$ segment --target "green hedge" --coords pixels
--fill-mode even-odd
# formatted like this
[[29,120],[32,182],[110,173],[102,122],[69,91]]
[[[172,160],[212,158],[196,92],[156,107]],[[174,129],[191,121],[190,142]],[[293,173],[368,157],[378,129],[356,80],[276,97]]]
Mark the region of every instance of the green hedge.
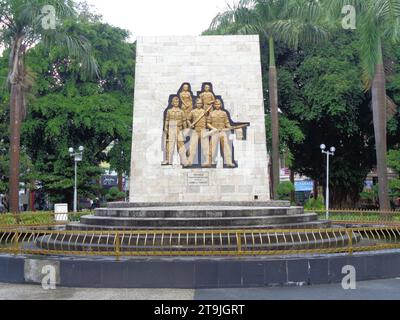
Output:
[[[44,225],[51,224],[55,223],[55,216],[54,212],[25,212],[18,215],[18,217],[20,220],[19,224],[24,225]],[[14,225],[18,224],[16,215],[11,214],[7,213],[8,214],[0,214],[0,225]],[[93,212],[80,212],[82,213],[69,214],[69,221],[79,221],[82,215],[89,215]]]

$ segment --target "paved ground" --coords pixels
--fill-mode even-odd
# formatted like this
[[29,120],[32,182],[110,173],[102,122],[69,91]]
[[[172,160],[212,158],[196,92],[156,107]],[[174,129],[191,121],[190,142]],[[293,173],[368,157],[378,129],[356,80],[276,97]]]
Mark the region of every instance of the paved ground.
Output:
[[294,299],[299,300],[312,300],[316,299],[329,300],[350,300],[354,299],[369,300],[400,300],[400,279],[393,279],[389,280],[384,280],[364,282],[358,282],[356,290],[344,291],[340,285],[326,285],[307,287],[261,288],[255,289],[229,289],[195,290],[143,289],[83,289],[61,288],[50,291],[45,291],[40,286],[16,285],[0,284],[0,300],[75,300],[185,300],[289,300]]

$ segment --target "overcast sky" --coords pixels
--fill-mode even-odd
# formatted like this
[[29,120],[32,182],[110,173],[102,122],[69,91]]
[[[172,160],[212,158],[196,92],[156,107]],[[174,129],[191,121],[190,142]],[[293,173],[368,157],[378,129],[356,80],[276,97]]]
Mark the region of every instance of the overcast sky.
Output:
[[234,0],[87,0],[87,2],[95,7],[98,13],[103,16],[104,21],[116,26],[129,30],[132,35],[132,39],[136,39],[137,36],[192,35],[198,35],[209,27],[211,21],[218,13],[226,8],[226,3],[232,3]]

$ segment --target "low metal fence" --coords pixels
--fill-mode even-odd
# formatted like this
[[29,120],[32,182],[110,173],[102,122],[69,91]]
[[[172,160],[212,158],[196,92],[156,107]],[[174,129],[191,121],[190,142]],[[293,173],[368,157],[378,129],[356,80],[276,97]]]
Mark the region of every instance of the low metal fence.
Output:
[[[113,256],[117,258],[123,256],[237,256],[319,254],[341,253],[350,254],[357,252],[400,248],[400,212],[396,211],[385,212],[349,209],[345,210],[330,210],[329,217],[332,222],[332,228],[323,229],[281,230],[176,230],[159,230],[93,231],[66,231],[66,225],[71,222],[79,222],[81,216],[93,213],[87,212],[75,214],[33,213],[17,215],[0,215],[0,253],[44,255],[76,255]],[[312,211],[317,212],[321,220],[326,219],[326,211]]]
[[[333,223],[345,225],[349,224],[362,225],[388,225],[393,226],[400,225],[400,211],[385,211],[369,210],[347,209],[329,209],[329,218]],[[325,220],[327,216],[326,210],[307,210],[306,213],[311,213],[313,212],[318,214],[320,220]]]
[[0,229],[0,252],[10,254],[57,255],[112,256],[116,258],[134,256],[236,256],[282,255],[324,254],[339,253],[351,254],[358,252],[400,248],[400,227],[387,226],[385,227],[334,228],[315,230],[253,230],[177,231],[154,230],[148,231],[68,231],[43,230],[23,227],[14,229],[6,228]]

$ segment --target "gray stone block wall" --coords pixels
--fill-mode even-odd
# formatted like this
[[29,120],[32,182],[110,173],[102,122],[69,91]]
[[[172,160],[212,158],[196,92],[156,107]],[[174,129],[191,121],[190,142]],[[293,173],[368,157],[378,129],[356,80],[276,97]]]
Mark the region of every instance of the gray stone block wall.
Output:
[[[270,200],[269,190],[268,161],[265,132],[260,49],[258,36],[185,36],[183,37],[145,37],[137,39],[137,54],[136,77],[130,196],[130,202],[184,202],[253,201],[256,195],[261,202]],[[191,83],[194,95],[201,89],[202,82],[212,82],[215,95],[221,95],[227,109],[235,122],[250,122],[252,126],[248,129],[246,141],[234,141],[235,159],[238,163],[238,169],[182,169],[179,165],[172,167],[162,167],[161,163],[163,159],[162,142],[163,114],[167,106],[169,96],[176,93],[184,81]],[[204,172],[209,174],[209,184],[196,188],[188,183],[188,172]]]

